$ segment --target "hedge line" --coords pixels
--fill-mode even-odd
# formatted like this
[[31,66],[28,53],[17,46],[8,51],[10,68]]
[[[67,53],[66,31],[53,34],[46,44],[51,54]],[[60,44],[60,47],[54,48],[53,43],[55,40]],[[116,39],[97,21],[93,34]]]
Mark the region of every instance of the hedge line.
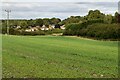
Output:
[[119,34],[120,28],[120,24],[115,23],[113,24],[106,24],[101,22],[101,23],[96,22],[98,21],[94,22],[91,21],[92,22],[88,21],[90,22],[78,23],[74,23],[67,25],[66,24],[66,29],[63,34],[64,35],[79,36],[87,37],[91,38],[100,39],[119,39],[120,37],[120,32]]

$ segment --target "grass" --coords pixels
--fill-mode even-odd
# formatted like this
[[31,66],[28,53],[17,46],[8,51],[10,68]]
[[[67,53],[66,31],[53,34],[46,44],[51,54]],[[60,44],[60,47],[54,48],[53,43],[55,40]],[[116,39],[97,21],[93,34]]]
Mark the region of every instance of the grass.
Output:
[[91,40],[83,38],[72,37],[58,36],[4,36],[2,37],[3,43],[2,49],[3,63],[2,61],[3,67],[3,78],[11,78],[9,77],[18,78],[101,78],[99,77],[113,78],[118,77],[118,51],[118,42],[116,41],[103,41]]

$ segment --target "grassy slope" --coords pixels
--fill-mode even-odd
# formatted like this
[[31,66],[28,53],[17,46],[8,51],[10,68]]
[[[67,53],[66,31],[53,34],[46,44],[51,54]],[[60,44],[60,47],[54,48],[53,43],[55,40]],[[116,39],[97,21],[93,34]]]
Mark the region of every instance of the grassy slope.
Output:
[[118,53],[117,42],[107,41],[100,41],[90,40],[73,37],[66,37],[42,36],[28,37],[8,36],[3,36],[3,77],[18,77],[16,78],[25,77],[47,77],[52,78],[59,77],[71,77],[71,78],[75,77],[79,78],[80,77],[106,77],[117,77],[117,63],[118,65],[117,59]]

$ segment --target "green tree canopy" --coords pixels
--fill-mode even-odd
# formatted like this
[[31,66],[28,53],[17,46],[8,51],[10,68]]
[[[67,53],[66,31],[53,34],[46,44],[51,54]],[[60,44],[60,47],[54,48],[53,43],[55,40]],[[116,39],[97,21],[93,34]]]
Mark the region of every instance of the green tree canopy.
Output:
[[112,15],[108,14],[110,15],[106,15],[104,18],[104,22],[110,24],[112,23],[112,19],[113,19]]
[[35,26],[36,24],[36,20],[31,19],[27,21],[28,25],[31,26]]
[[26,29],[28,26],[28,25],[27,21],[20,21],[19,26],[21,26],[22,29]]
[[87,16],[87,19],[90,20],[99,20],[97,19],[101,20],[104,19],[105,14],[102,13],[98,10],[93,10],[95,11],[91,10],[90,10]]
[[60,21],[61,23],[61,19],[57,18],[51,18],[50,20],[50,24],[55,24],[55,25],[59,23]]
[[44,23],[45,22],[41,19],[36,19],[36,23],[35,21],[36,26],[42,26]]

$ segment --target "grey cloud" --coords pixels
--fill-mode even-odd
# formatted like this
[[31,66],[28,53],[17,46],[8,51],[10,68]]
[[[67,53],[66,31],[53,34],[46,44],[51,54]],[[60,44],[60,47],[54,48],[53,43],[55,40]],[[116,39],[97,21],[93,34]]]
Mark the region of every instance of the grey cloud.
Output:
[[[38,3],[3,3],[2,9],[4,10],[6,9],[10,9],[12,10],[11,14],[11,18],[26,18],[28,19],[33,18],[37,18],[41,17],[40,18],[46,17],[50,18],[48,17],[55,17],[62,18],[62,19],[66,18],[70,16],[83,16],[87,14],[90,9],[95,10],[93,9],[98,9],[102,11],[104,13],[109,14],[107,13],[113,14],[118,10],[117,7],[117,1],[116,3],[114,2],[115,3],[107,2],[86,2],[72,3],[74,2],[70,3],[71,2],[67,3],[57,3],[51,2],[53,3],[42,2],[42,3],[40,2]],[[5,16],[6,16],[4,12],[2,13],[4,17]]]
[[[4,10],[6,8],[8,9],[8,8],[11,9],[12,11],[21,12],[21,11],[33,11],[34,12],[35,11],[35,12],[63,12],[63,13],[71,12],[72,13],[72,12],[77,12],[81,10],[86,10],[85,9],[81,7],[82,8],[78,7],[77,5],[73,4],[72,5],[67,5],[67,4],[56,4],[55,2],[54,4],[50,4],[48,3],[48,4],[44,3],[44,6],[43,3],[34,3],[34,4],[29,4],[29,6],[25,6],[28,5],[28,4],[22,4],[23,6],[20,6],[20,4],[17,3],[17,4],[10,4],[11,7],[8,6],[8,7],[4,5],[3,7]],[[31,7],[29,7],[31,5]]]
[[118,7],[118,11],[120,15],[120,2],[119,0]]

